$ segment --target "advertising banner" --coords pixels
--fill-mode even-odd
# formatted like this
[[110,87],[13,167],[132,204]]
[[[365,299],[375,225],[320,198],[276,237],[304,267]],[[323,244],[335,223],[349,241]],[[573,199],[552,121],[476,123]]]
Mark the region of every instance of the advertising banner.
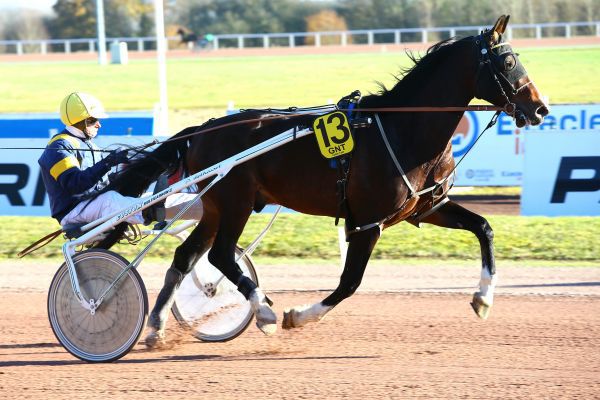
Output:
[[[583,130],[600,130],[600,104],[588,105],[559,105],[551,107],[551,113],[539,127],[516,128],[511,118],[505,115],[500,116],[496,125],[486,132],[473,148],[477,135],[486,127],[494,112],[466,112],[460,122],[452,140],[453,151],[456,163],[467,153],[457,170],[455,185],[461,186],[520,186],[523,182],[525,138],[529,138],[529,133],[538,132],[541,139],[526,148],[533,151],[553,145],[552,140],[559,136],[546,134],[562,131],[568,136]],[[45,147],[49,137],[63,128],[56,114],[35,115],[34,121],[26,122],[28,114],[23,114],[18,118],[14,115],[0,115],[0,215],[49,215],[48,205],[37,162],[42,150],[3,150],[9,148]],[[150,113],[111,113],[111,118],[102,121],[103,125],[96,142],[101,148],[116,143],[138,145],[152,141],[153,124]],[[561,147],[568,149],[575,141],[561,141]],[[581,195],[568,192],[567,199]],[[108,125],[110,120],[115,126]],[[597,144],[592,149],[600,148]],[[118,134],[113,136],[109,132]]]
[[471,149],[457,169],[455,185],[460,186],[521,186],[523,178],[524,146],[526,132],[549,132],[556,131],[575,132],[579,130],[600,130],[600,103],[590,105],[557,105],[551,106],[550,113],[541,125],[517,128],[509,115],[501,114],[496,125],[488,130],[473,147],[477,137],[486,126],[494,114],[493,112],[466,112],[459,124],[452,139],[453,153],[456,163]]
[[600,216],[600,134],[596,131],[568,131],[546,132],[537,131],[526,133],[527,143],[524,167],[524,181],[522,189],[521,210],[521,215],[566,216]]
[[[64,125],[60,120],[59,113],[27,113],[25,114],[0,114],[0,139],[5,139],[12,138],[16,139],[29,138],[49,138],[53,136],[64,129]],[[135,111],[113,112],[111,110],[109,118],[101,120],[102,127],[100,131],[102,135],[119,136],[138,136],[153,135],[154,121],[153,113],[149,111]]]

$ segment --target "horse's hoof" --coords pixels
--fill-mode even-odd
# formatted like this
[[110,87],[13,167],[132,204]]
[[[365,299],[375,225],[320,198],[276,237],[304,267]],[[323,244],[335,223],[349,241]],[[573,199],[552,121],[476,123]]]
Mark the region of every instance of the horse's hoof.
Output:
[[152,350],[156,349],[160,349],[166,347],[166,337],[164,331],[151,330],[148,334],[145,339],[145,344],[147,348]]
[[267,336],[273,335],[276,331],[277,327],[277,317],[275,313],[271,308],[267,299],[262,293],[255,289],[250,296],[250,302],[256,318],[256,326]]
[[295,311],[292,309],[285,309],[283,315],[282,328],[287,330],[295,328],[296,326],[294,322],[294,315]]
[[470,304],[477,315],[480,319],[486,320],[489,316],[491,309],[491,305],[486,302],[478,293],[474,293],[472,301]]
[[276,332],[277,328],[277,319],[276,315],[271,308],[265,305],[259,308],[255,314],[256,320],[256,325],[264,334],[268,336],[272,335]]
[[270,336],[276,333],[277,327],[276,321],[271,323],[260,323],[257,319],[256,325],[265,335]]

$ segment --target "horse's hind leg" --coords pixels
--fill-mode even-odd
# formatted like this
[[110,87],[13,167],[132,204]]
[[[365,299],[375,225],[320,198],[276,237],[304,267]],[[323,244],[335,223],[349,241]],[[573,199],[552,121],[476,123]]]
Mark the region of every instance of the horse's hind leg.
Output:
[[268,336],[276,332],[276,315],[271,308],[268,300],[260,288],[248,277],[244,276],[235,259],[235,250],[237,242],[252,211],[251,205],[245,212],[239,204],[234,204],[234,206],[226,208],[227,211],[222,211],[224,216],[221,221],[218,232],[208,256],[210,262],[215,266],[233,283],[237,285],[238,290],[250,303],[255,314],[257,327]]
[[216,224],[212,223],[210,216],[205,216],[201,224],[196,227],[185,241],[176,249],[174,258],[171,267],[167,270],[163,287],[159,293],[154,307],[149,317],[148,326],[150,330],[145,340],[147,346],[151,348],[161,345],[165,343],[165,328],[169,313],[173,304],[176,292],[186,274],[190,272],[194,267],[196,263],[208,249],[213,241],[216,229]]
[[343,300],[351,296],[358,288],[362,280],[367,263],[381,233],[377,226],[362,232],[355,233],[350,236],[345,265],[337,288],[326,298],[321,302],[311,305],[300,306],[285,310],[282,326],[284,329],[288,329],[301,327],[310,322],[317,322],[323,318],[327,313]]
[[479,284],[479,291],[474,294],[471,305],[478,316],[483,319],[487,319],[491,308],[493,304],[494,291],[497,281],[495,266],[493,239],[493,231],[487,220],[481,216],[470,211],[451,201],[449,201],[436,211],[422,220],[424,222],[453,229],[462,229],[467,230],[475,234],[480,243],[482,262],[481,278]]

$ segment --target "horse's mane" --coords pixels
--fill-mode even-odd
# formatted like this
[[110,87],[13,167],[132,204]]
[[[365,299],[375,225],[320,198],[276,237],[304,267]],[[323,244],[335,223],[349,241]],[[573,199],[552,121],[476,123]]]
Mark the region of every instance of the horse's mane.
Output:
[[424,55],[420,57],[409,51],[406,52],[407,56],[413,61],[413,65],[409,67],[402,69],[399,74],[395,76],[397,82],[391,89],[387,89],[382,83],[378,82],[380,89],[379,93],[369,95],[364,97],[361,102],[361,106],[367,108],[373,108],[385,106],[390,106],[390,98],[399,99],[405,96],[406,93],[414,93],[419,91],[423,84],[423,80],[446,59],[448,55],[452,50],[455,43],[463,42],[465,39],[458,40],[453,37],[441,41],[429,47]]

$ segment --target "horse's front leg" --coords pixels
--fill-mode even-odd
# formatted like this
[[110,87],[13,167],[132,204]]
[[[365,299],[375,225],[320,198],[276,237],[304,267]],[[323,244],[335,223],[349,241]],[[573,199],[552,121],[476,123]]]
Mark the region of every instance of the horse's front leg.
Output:
[[289,329],[301,327],[310,322],[318,322],[332,309],[343,300],[349,297],[356,291],[360,284],[367,264],[373,249],[380,236],[380,231],[377,226],[363,232],[355,233],[350,237],[345,266],[338,286],[330,295],[321,302],[311,305],[304,305],[285,310],[282,326],[285,329]]
[[424,222],[453,229],[462,229],[467,230],[475,234],[480,243],[482,262],[481,278],[479,284],[479,291],[474,294],[471,305],[478,316],[483,319],[487,319],[491,308],[493,304],[494,290],[497,283],[497,278],[495,266],[493,239],[493,231],[487,220],[481,216],[470,211],[452,201],[448,201],[435,212],[422,220]]

